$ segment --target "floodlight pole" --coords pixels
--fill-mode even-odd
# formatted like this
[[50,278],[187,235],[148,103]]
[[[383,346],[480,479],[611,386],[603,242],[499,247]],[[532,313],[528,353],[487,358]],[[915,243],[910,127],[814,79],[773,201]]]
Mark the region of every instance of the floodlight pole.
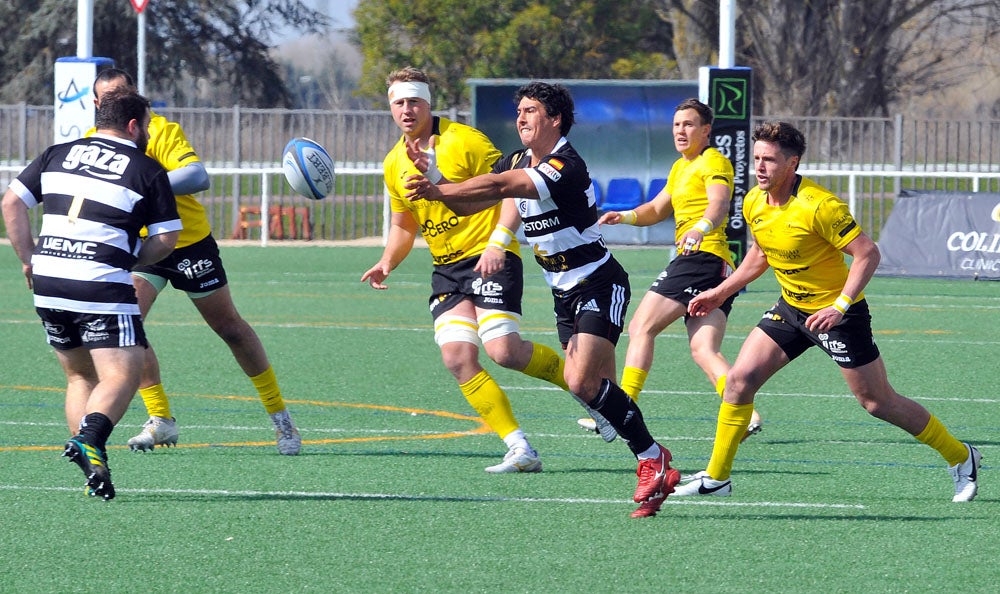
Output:
[[92,57],[93,45],[93,0],[78,0],[77,53],[77,58],[88,58]]
[[719,59],[719,68],[732,68],[735,64],[735,34],[736,0],[720,0]]

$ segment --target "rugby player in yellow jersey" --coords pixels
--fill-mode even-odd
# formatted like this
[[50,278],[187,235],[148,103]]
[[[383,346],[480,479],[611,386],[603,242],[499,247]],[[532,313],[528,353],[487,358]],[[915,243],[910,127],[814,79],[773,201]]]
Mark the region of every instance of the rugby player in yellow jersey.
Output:
[[434,265],[431,281],[430,312],[434,321],[434,335],[444,363],[456,380],[465,398],[492,430],[504,440],[508,450],[502,462],[485,469],[491,473],[536,472],[543,468],[538,456],[520,428],[506,394],[479,362],[479,344],[494,362],[567,389],[563,376],[564,361],[551,347],[523,340],[519,333],[523,284],[523,268],[515,235],[521,219],[510,201],[470,216],[461,217],[439,202],[414,203],[405,198],[404,182],[409,176],[426,172],[429,178],[459,181],[488,172],[501,155],[485,135],[474,128],[432,115],[429,79],[423,71],[409,66],[387,76],[388,98],[393,118],[403,135],[384,160],[384,178],[391,200],[391,227],[381,259],[360,278],[374,289],[384,290],[386,277],[409,255],[419,230],[428,244]]
[[[770,377],[813,345],[819,347],[838,364],[851,392],[870,415],[899,427],[938,452],[947,463],[955,485],[954,502],[969,502],[977,495],[980,454],[975,447],[957,440],[924,406],[897,393],[889,383],[884,363],[873,338],[870,313],[863,292],[880,260],[879,248],[858,226],[846,204],[825,188],[795,173],[806,145],[802,133],[786,122],[758,124],[753,133],[753,158],[758,185],[746,195],[743,211],[755,241],[736,272],[716,288],[701,293],[688,304],[691,316],[704,317],[744,286],[772,268],[782,290],[779,299],[747,337],[728,375],[718,417],[714,447],[707,469],[676,489],[675,496],[731,495],[730,472],[741,438],[749,423],[755,394]],[[849,267],[845,261],[844,253],[853,257]]]
[[[653,198],[631,211],[603,213],[599,223],[612,225],[621,223],[642,226],[654,225],[674,215],[677,255],[652,284],[640,303],[628,326],[628,345],[620,387],[634,399],[638,399],[652,365],[656,337],[683,315],[688,335],[691,355],[721,396],[729,363],[720,350],[735,294],[727,298],[718,309],[701,318],[687,315],[687,304],[700,292],[716,286],[732,273],[734,265],[725,232],[733,188],[734,169],[729,159],[709,144],[714,115],[711,107],[695,99],[686,99],[676,107],[673,122],[674,147],[682,155],[672,165],[665,187]],[[745,437],[761,430],[760,416],[755,413]],[[580,419],[580,425],[593,430],[592,419]]]
[[[151,112],[147,153],[167,170],[183,226],[175,252],[155,265],[137,267],[132,272],[142,317],[146,319],[160,291],[169,283],[177,289],[185,291],[205,321],[227,345],[241,368],[251,380],[275,428],[278,452],[284,455],[297,455],[301,447],[301,438],[287,410],[274,372],[261,341],[251,326],[240,315],[233,301],[217,245],[211,234],[210,225],[204,209],[192,194],[208,189],[210,178],[179,124]],[[145,363],[139,390],[149,415],[141,432],[127,441],[133,451],[150,451],[157,445],[176,445],[178,431],[160,375],[158,360],[151,346],[146,351]],[[133,79],[126,71],[112,68],[101,71],[94,82],[95,103],[99,105],[101,96],[106,92],[117,89],[135,90]]]

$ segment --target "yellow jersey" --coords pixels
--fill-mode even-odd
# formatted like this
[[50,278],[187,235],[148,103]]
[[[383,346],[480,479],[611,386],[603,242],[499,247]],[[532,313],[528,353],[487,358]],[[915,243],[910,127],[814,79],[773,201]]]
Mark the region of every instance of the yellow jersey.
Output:
[[[708,147],[694,159],[688,160],[682,157],[675,161],[669,173],[666,189],[671,198],[675,221],[675,243],[679,243],[681,239],[704,216],[709,204],[707,193],[708,186],[716,184],[726,184],[731,197],[734,186],[734,171],[731,161],[715,148]],[[727,216],[721,223],[704,236],[700,250],[711,253],[725,260],[730,266],[734,266],[733,258],[727,242],[726,230]]]
[[[201,161],[187,139],[180,125],[150,111],[151,119],[148,129],[149,139],[146,154],[158,162],[167,172],[172,171],[196,162]],[[178,211],[183,227],[179,235],[175,249],[194,244],[208,236],[211,232],[210,224],[204,208],[192,194],[175,195]],[[93,134],[96,130],[92,128],[86,132],[85,137]],[[140,235],[147,235],[144,228]]]
[[[848,205],[824,188],[809,179],[799,176],[789,199],[783,206],[772,206],[767,203],[767,193],[756,186],[745,195],[743,211],[756,244],[761,248],[781,287],[784,298],[792,306],[807,313],[813,313],[833,304],[843,290],[849,271],[842,249],[861,234],[861,230],[849,210]],[[863,293],[855,297],[856,302],[864,297]]]
[[[442,202],[423,200],[411,201],[404,196],[407,192],[404,185],[409,176],[420,173],[407,155],[405,139],[401,138],[384,159],[384,179],[390,198],[391,211],[399,213],[411,213],[429,247],[435,265],[448,264],[481,254],[487,246],[491,234],[499,220],[500,204],[468,216],[458,216]],[[490,173],[493,163],[501,157],[501,153],[483,133],[473,127],[453,122],[445,118],[434,117],[433,130],[437,163],[443,176],[453,182],[460,182],[478,175]],[[507,250],[519,255],[519,243],[513,239]]]

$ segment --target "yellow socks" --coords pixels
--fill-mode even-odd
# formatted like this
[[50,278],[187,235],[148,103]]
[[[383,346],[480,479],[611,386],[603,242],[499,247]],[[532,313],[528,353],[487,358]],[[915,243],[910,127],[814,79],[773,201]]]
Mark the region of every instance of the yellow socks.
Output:
[[468,402],[477,412],[484,421],[502,438],[519,428],[518,424],[514,416],[509,400],[506,395],[497,383],[486,370],[482,370],[470,380],[460,385],[460,389]]
[[527,365],[522,371],[526,375],[544,380],[557,386],[564,390],[569,391],[564,378],[564,360],[556,351],[545,345],[533,342],[533,349],[531,358]]
[[144,403],[148,415],[171,419],[172,417],[170,409],[169,402],[162,384],[158,384],[145,388],[140,388],[139,393]]
[[931,415],[927,426],[915,438],[922,443],[928,445],[940,453],[950,466],[962,463],[968,458],[969,452],[965,445],[954,437],[935,416]]
[[718,377],[715,387],[715,389],[720,398],[723,398],[725,386],[726,382],[726,375],[724,374]]
[[742,438],[749,424],[753,411],[753,404],[735,405],[723,401],[720,406],[712,455],[706,470],[710,477],[716,480],[725,480],[729,478],[733,462]]
[[286,407],[272,367],[269,366],[267,370],[260,374],[250,378],[258,392],[260,399],[268,413],[271,414],[284,410]]
[[643,387],[648,375],[648,371],[636,367],[624,366],[622,374],[621,384],[620,386],[633,401],[636,401]]

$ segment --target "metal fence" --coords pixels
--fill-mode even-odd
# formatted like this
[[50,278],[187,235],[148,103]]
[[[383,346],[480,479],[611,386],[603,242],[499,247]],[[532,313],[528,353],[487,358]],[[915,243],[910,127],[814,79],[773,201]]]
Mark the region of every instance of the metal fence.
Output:
[[[157,112],[180,123],[212,175],[212,189],[198,196],[205,206],[217,238],[345,240],[382,236],[385,220],[381,160],[400,135],[388,111],[348,111],[253,109],[235,107],[225,109],[165,108]],[[1000,121],[930,121],[894,118],[828,118],[771,116],[754,119],[784,119],[804,132],[809,145],[801,168],[850,202],[865,229],[877,235],[900,189],[1000,192]],[[53,106],[0,105],[0,187],[5,187],[11,177],[53,141]],[[285,142],[299,135],[319,141],[334,157],[338,174],[337,192],[323,201],[312,201],[294,194],[285,184],[278,167]],[[453,110],[445,115],[458,121],[468,120],[468,114]]]

